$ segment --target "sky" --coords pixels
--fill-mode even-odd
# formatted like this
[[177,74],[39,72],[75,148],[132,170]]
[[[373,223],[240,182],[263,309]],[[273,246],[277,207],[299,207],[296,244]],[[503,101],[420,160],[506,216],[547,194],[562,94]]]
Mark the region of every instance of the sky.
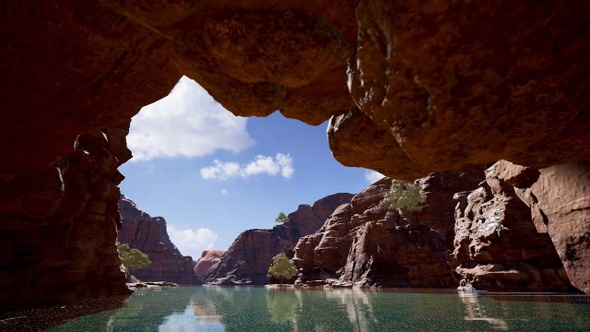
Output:
[[160,216],[166,219],[171,240],[183,254],[192,256],[196,261],[205,249],[227,249],[239,234],[248,229],[269,229],[276,225],[275,219],[280,212],[291,213],[301,204],[310,204],[328,195],[344,192],[355,194],[383,176],[379,173],[365,169],[344,167],[334,159],[329,149],[326,134],[327,123],[313,127],[296,120],[284,118],[278,111],[265,118],[235,116],[213,100],[211,96],[193,80],[183,77],[167,97],[144,107],[132,120],[127,144],[135,157],[118,169],[127,177],[120,185],[122,193],[137,204],[138,208],[154,217]]

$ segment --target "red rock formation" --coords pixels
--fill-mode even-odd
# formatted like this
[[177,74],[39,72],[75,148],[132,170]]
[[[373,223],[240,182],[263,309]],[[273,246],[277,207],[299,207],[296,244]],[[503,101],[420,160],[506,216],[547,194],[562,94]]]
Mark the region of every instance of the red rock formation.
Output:
[[147,268],[141,269],[133,272],[134,276],[143,281],[168,281],[183,285],[191,285],[196,282],[193,271],[193,259],[189,256],[183,256],[170,240],[167,231],[165,218],[159,217],[152,217],[138,208],[134,202],[122,195],[119,202],[121,214],[122,225],[117,238],[118,242],[129,244],[130,248],[137,249],[147,254],[152,264]]
[[226,250],[204,250],[201,257],[198,261],[194,268],[194,273],[198,278],[202,278],[206,276],[209,272],[210,269],[212,273],[216,269],[221,260],[222,256],[225,254]]
[[499,161],[486,171],[486,183],[468,195],[460,198],[457,214],[454,256],[461,265],[456,270],[462,277],[462,287],[472,287],[493,290],[566,290],[571,284],[582,291],[590,293],[590,276],[588,272],[590,259],[589,243],[590,225],[586,211],[590,206],[588,187],[590,183],[590,163],[578,163],[555,166],[539,170],[518,166],[506,161]]
[[[65,231],[69,216],[43,229],[42,240],[36,227],[55,213],[74,214],[60,209],[60,197],[68,197],[73,208],[87,204],[83,189],[62,189],[60,183],[66,181],[63,162],[76,154],[77,136],[127,122],[143,106],[165,96],[183,73],[199,82],[216,100],[237,115],[268,115],[278,108],[284,115],[316,125],[332,116],[328,135],[334,156],[345,165],[371,168],[398,179],[412,179],[436,170],[462,169],[465,165],[487,163],[502,159],[537,168],[590,159],[590,76],[589,2],[527,1],[459,2],[450,4],[436,0],[417,2],[363,0],[338,3],[329,0],[311,1],[152,1],[138,5],[137,1],[102,0],[97,2],[55,0],[50,2],[6,1],[0,5],[0,73],[4,84],[0,92],[3,108],[0,124],[0,208],[2,236],[8,239],[0,247],[2,288],[16,285],[7,279],[15,268],[25,276],[17,285],[25,300],[37,281],[30,276],[42,250],[44,260],[64,265],[70,258],[59,249],[48,252],[44,236]],[[95,177],[87,179],[95,192],[110,197],[115,190]],[[578,248],[580,230],[571,229],[568,222],[555,221],[564,227],[560,234],[572,234],[570,247]],[[99,233],[73,229],[79,243],[97,241],[81,237]],[[48,270],[49,279],[60,279],[61,268]],[[120,276],[114,263],[107,274]],[[11,238],[30,239],[16,246]],[[100,213],[101,204],[88,208]]]
[[[380,0],[363,0],[357,2],[355,14],[358,30],[356,51],[348,62],[348,76],[349,92],[359,108],[331,119],[329,137],[335,158],[346,165],[372,168],[397,179],[414,179],[430,171],[456,169],[468,164],[481,164],[503,159],[538,168],[573,160],[588,160],[590,141],[590,76],[590,37],[590,3],[581,1],[575,3],[502,0],[484,3],[463,1],[451,3],[432,0],[417,2],[403,2]],[[374,142],[387,148],[385,158],[375,158]]]
[[222,258],[217,267],[206,279],[207,283],[214,284],[248,284],[259,285],[269,283],[269,279],[266,277],[269,265],[275,255],[286,252],[291,258],[293,249],[299,238],[318,230],[331,212],[339,205],[350,200],[353,195],[340,193],[325,197],[315,202],[313,206],[305,205],[300,205],[296,211],[288,215],[289,221],[280,225],[275,226],[272,230],[264,229],[247,230],[239,235]]
[[0,303],[24,303],[72,300],[82,298],[129,294],[125,281],[125,274],[120,269],[120,261],[115,244],[117,229],[121,226],[117,204],[119,193],[118,184],[123,178],[116,168],[131,156],[124,143],[127,130],[125,126],[88,133],[78,137],[76,151],[59,159],[45,171],[30,171],[20,172],[1,188],[0,193],[0,283]]
[[446,255],[449,239],[452,241],[453,212],[454,202],[451,197],[456,190],[467,188],[477,183],[473,173],[443,172],[445,173],[433,173],[426,177],[418,180],[427,197],[422,210],[411,218],[397,214],[392,217],[386,217],[387,210],[379,204],[391,186],[391,179],[385,178],[376,182],[355,196],[350,203],[340,206],[326,221],[323,227],[316,233],[302,238],[295,248],[294,261],[303,274],[298,282],[318,280],[341,286],[430,287],[448,287],[454,284],[451,267],[447,263]]

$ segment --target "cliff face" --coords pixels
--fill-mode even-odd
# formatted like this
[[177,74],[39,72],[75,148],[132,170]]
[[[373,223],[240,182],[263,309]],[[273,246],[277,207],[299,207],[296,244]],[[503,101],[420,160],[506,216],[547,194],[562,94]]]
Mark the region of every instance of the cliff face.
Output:
[[266,284],[270,281],[266,276],[272,258],[279,253],[287,253],[291,258],[293,249],[300,237],[311,233],[319,229],[330,213],[338,206],[350,200],[353,195],[340,193],[328,196],[316,201],[313,206],[305,205],[300,205],[296,211],[288,215],[289,221],[275,227],[271,230],[258,229],[248,230],[240,234],[221,259],[217,266],[206,278],[206,282],[212,284],[250,284],[257,285]]
[[427,197],[422,210],[414,215],[403,216],[398,213],[391,217],[386,216],[387,210],[379,204],[391,186],[391,179],[385,178],[376,182],[355,196],[350,203],[341,206],[332,213],[322,228],[314,234],[302,238],[295,248],[294,261],[304,275],[298,282],[316,281],[328,282],[335,285],[379,286],[390,287],[448,287],[453,285],[452,269],[447,262],[446,252],[450,247],[447,243],[452,240],[453,214],[453,193],[477,184],[476,171],[458,173],[454,172],[434,173],[418,181],[425,192]]
[[[57,0],[49,2],[7,1],[0,4],[0,74],[5,84],[0,91],[3,108],[0,124],[0,226],[4,240],[0,246],[2,288],[16,287],[26,302],[41,280],[60,280],[73,258],[67,249],[70,243],[90,243],[113,237],[110,227],[76,226],[70,234],[46,237],[66,232],[74,216],[88,202],[84,186],[102,199],[114,195],[116,179],[103,182],[93,175],[84,185],[72,169],[65,171],[64,162],[74,158],[85,160],[75,142],[86,134],[125,123],[144,106],[165,96],[184,73],[202,85],[215,99],[237,116],[267,115],[278,109],[283,115],[316,125],[331,118],[327,136],[335,158],[345,165],[371,168],[397,179],[412,180],[435,170],[449,170],[505,159],[536,169],[590,159],[590,76],[590,28],[590,2],[530,1],[457,2],[451,4],[435,0],[408,3],[382,0],[362,0],[336,4],[330,0],[306,1],[154,1],[139,6],[133,1],[103,0],[96,2]],[[566,240],[554,242],[559,253],[569,257],[567,270],[583,271],[578,247],[586,245],[580,230],[555,213],[554,225]],[[109,275],[97,290],[123,282],[114,260],[109,268],[99,262],[88,269]],[[108,203],[105,214],[100,203],[93,208],[97,219],[115,216]],[[67,287],[55,290],[55,297],[88,294]],[[68,243],[47,251],[55,239]],[[112,255],[111,243],[106,243],[103,254]],[[58,221],[48,222],[56,212],[64,215]],[[50,268],[37,267],[40,261],[55,265]],[[75,284],[86,277],[78,270]],[[48,277],[33,278],[42,269]],[[63,203],[79,209],[59,208]],[[26,277],[13,280],[15,272]],[[586,209],[571,215],[587,215]],[[103,165],[111,165],[107,154]],[[554,179],[563,180],[560,172]]]
[[506,161],[499,161],[486,171],[486,179],[477,190],[456,196],[459,201],[456,212],[455,238],[453,256],[460,265],[456,270],[461,276],[461,287],[494,290],[567,290],[572,285],[583,292],[590,293],[590,249],[590,222],[588,218],[590,171],[590,163],[577,163],[555,166],[538,170],[515,165]]
[[0,303],[23,303],[71,300],[90,297],[105,297],[118,294],[131,294],[125,284],[125,275],[120,269],[120,262],[115,242],[120,223],[117,202],[120,194],[117,186],[124,177],[117,171],[117,167],[132,156],[125,146],[126,126],[99,130],[80,136],[75,151],[64,157],[60,158],[45,171],[23,171],[14,176],[0,190],[0,280]]
[[122,195],[119,201],[119,206],[121,213],[122,226],[118,235],[117,241],[121,243],[127,243],[132,248],[137,249],[147,254],[152,263],[148,268],[138,270],[133,272],[134,276],[143,281],[170,281],[182,285],[190,285],[195,283],[193,268],[193,259],[189,256],[183,256],[177,248],[170,240],[167,232],[165,219],[161,217],[152,217],[138,208],[134,202]]
[[194,273],[198,278],[202,278],[206,276],[209,272],[209,271],[213,272],[217,267],[223,255],[225,254],[226,250],[204,250],[201,257],[198,261],[194,268]]

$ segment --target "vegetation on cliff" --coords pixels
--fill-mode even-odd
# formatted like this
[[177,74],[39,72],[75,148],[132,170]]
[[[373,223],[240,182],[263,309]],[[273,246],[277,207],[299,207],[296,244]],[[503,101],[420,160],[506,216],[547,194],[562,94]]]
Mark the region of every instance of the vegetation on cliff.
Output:
[[137,249],[130,249],[129,244],[123,244],[117,243],[118,248],[120,257],[123,264],[131,272],[133,272],[140,269],[150,267],[151,263],[147,254],[144,253]]
[[389,191],[380,203],[380,205],[387,207],[389,211],[386,215],[391,216],[398,209],[403,211],[412,212],[420,211],[422,208],[422,203],[424,203],[426,199],[426,195],[418,184],[395,180],[393,180]]

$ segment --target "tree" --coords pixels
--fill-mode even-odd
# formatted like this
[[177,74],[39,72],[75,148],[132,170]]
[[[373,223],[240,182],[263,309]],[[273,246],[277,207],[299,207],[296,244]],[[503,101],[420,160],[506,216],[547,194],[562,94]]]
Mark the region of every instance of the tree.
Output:
[[130,249],[129,244],[123,244],[117,243],[118,248],[120,257],[122,262],[127,268],[131,272],[135,271],[140,269],[150,267],[151,263],[147,254],[144,253],[137,249]]
[[387,216],[391,216],[398,209],[409,212],[416,212],[422,210],[422,203],[424,203],[426,199],[426,195],[418,184],[395,180],[393,180],[389,191],[380,203],[380,205],[388,208]]
[[289,221],[289,218],[284,214],[286,213],[280,212],[278,216],[275,220],[275,222],[280,223],[284,223]]
[[290,280],[297,275],[298,271],[293,261],[287,257],[284,253],[280,253],[274,257],[268,271],[267,277],[270,279],[278,279],[280,284]]

